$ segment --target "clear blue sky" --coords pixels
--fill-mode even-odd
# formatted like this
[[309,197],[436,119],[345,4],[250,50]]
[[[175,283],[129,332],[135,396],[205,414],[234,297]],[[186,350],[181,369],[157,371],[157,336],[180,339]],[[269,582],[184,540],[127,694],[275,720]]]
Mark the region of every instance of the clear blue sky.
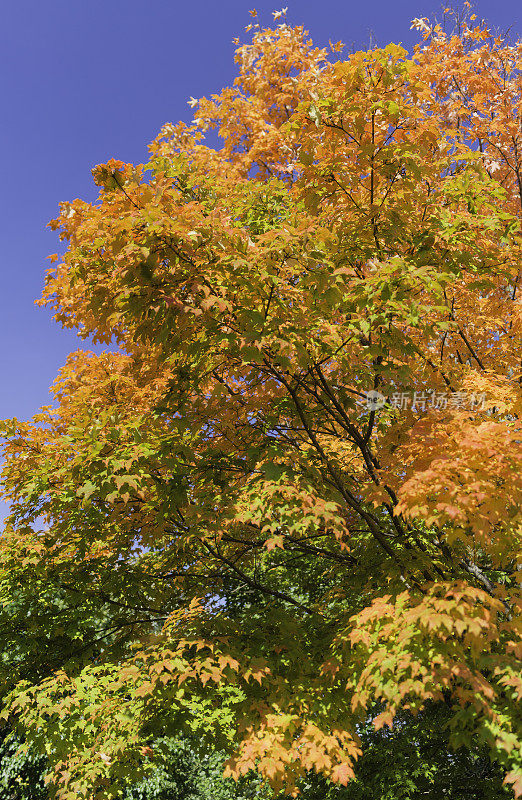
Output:
[[[262,24],[272,20],[271,12],[280,8],[276,0],[223,0],[219,2],[140,0],[7,0],[2,5],[2,27],[0,52],[4,110],[0,124],[0,146],[3,157],[1,192],[0,418],[13,417],[26,418],[49,401],[48,388],[69,351],[85,345],[52,321],[49,311],[33,306],[42,289],[47,254],[58,251],[57,237],[45,225],[56,214],[60,200],[93,199],[95,195],[90,173],[91,167],[112,157],[141,163],[147,159],[146,147],[164,122],[192,118],[186,99],[212,93],[234,80],[233,37],[244,36],[244,27],[250,20],[248,10],[256,5]],[[340,40],[358,49],[368,46],[370,33],[375,43],[402,42],[407,48],[415,41],[409,25],[412,17],[431,16],[441,8],[437,0],[356,0],[283,0],[289,6],[287,20],[291,24],[304,24],[318,45]],[[475,13],[503,31],[512,25],[513,34],[522,36],[522,5],[514,0],[498,2],[476,2]]]

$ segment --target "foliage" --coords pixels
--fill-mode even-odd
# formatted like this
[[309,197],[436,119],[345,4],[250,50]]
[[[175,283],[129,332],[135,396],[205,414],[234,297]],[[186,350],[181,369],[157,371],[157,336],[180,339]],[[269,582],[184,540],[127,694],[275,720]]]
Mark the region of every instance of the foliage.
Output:
[[[451,716],[450,708],[443,703],[425,707],[415,720],[405,714],[398,718],[394,729],[385,728],[375,731],[370,717],[361,730],[364,753],[355,766],[355,779],[345,787],[333,784],[313,771],[300,780],[299,789],[303,800],[392,800],[414,800],[421,795],[431,800],[448,797],[454,800],[502,800],[509,797],[509,790],[502,786],[502,771],[488,759],[487,754],[462,748],[455,752],[448,752],[444,728]],[[249,800],[271,796],[262,790],[255,775],[246,776],[238,783],[222,777],[223,755],[217,752],[201,753],[189,739],[170,738],[157,739],[154,744],[159,757],[153,773],[125,793],[124,800]],[[0,784],[3,796],[12,800],[47,800],[48,794],[43,782],[45,760],[31,752],[25,755],[17,754],[19,742],[10,735],[0,750]]]
[[406,715],[398,717],[393,730],[386,726],[375,732],[370,719],[362,731],[364,754],[355,766],[355,779],[345,787],[328,783],[325,779],[313,774],[301,783],[303,800],[395,800],[416,800],[420,797],[435,800],[446,798],[453,800],[503,800],[511,795],[509,789],[502,785],[503,771],[489,760],[487,753],[465,748],[448,752],[444,727],[451,717],[450,709],[444,704],[428,705],[414,720]]
[[8,728],[4,728],[1,733],[0,750],[0,796],[6,800],[47,800],[48,793],[44,780],[46,764],[46,759],[31,749],[27,752],[20,752],[20,741]]
[[[522,794],[520,545],[522,504],[520,234],[522,197],[521,44],[511,46],[468,18],[451,35],[421,20],[422,41],[411,57],[396,44],[353,54],[347,60],[313,47],[302,28],[263,29],[253,21],[251,43],[237,47],[238,76],[233,86],[195,103],[192,124],[166,125],[152,145],[149,164],[136,166],[113,160],[92,170],[100,192],[98,203],[64,203],[54,223],[67,249],[48,274],[42,302],[54,308],[56,320],[97,341],[118,346],[118,352],[72,354],[54,384],[55,403],[28,422],[6,421],[3,485],[11,510],[0,544],[0,585],[5,713],[51,763],[51,785],[59,798],[116,798],[154,768],[156,739],[182,732],[228,752],[226,775],[237,778],[255,769],[274,790],[291,792],[312,769],[339,785],[350,785],[364,741],[359,729],[377,702],[382,708],[372,722],[376,731],[443,701],[450,710],[446,739],[453,747],[488,750],[517,798]],[[205,143],[205,132],[214,128],[223,140],[218,150]]]
[[[251,800],[264,797],[257,777],[249,776],[238,783],[222,777],[223,756],[220,752],[207,753],[199,752],[195,744],[187,739],[168,737],[156,739],[155,744],[158,755],[158,761],[151,775],[128,789],[124,796],[125,800]],[[0,750],[0,786],[4,800],[47,800],[49,796],[44,780],[46,761],[31,749],[26,753],[20,751],[21,742],[11,734],[4,737]]]
[[259,784],[259,780],[254,776],[245,777],[238,783],[222,777],[223,767],[223,756],[220,752],[201,753],[187,740],[171,739],[159,740],[156,745],[162,753],[162,766],[155,769],[154,773],[126,793],[124,800],[252,800],[266,796]]

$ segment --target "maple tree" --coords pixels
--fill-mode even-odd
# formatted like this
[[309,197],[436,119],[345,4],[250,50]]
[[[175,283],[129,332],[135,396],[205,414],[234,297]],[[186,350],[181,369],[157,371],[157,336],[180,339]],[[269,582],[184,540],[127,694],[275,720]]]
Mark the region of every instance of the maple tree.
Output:
[[[155,761],[152,737],[186,729],[230,752],[227,774],[237,777],[254,768],[277,790],[293,791],[300,777],[312,769],[343,785],[349,782],[362,747],[358,727],[377,702],[376,730],[435,701],[449,706],[448,740],[454,746],[486,745],[516,797],[522,796],[520,526],[522,373],[520,282],[522,183],[522,44],[511,45],[469,17],[452,32],[416,19],[422,38],[412,55],[394,44],[341,58],[341,44],[316,49],[301,27],[263,28],[253,19],[251,43],[237,46],[235,84],[209,99],[192,100],[194,122],[164,125],[145,166],[111,161],[92,170],[101,195],[96,203],[66,202],[53,224],[68,248],[49,273],[41,302],[51,306],[58,321],[94,341],[117,346],[118,352],[72,354],[53,387],[56,402],[28,422],[6,421],[3,484],[11,509],[0,544],[5,709],[34,745],[46,751],[54,770],[51,781],[58,798],[111,798]],[[222,137],[218,147],[209,146],[208,130]]]
[[[490,761],[484,749],[461,748],[457,751],[448,750],[444,726],[452,714],[449,706],[443,703],[427,706],[414,720],[407,713],[395,719],[393,729],[385,727],[375,731],[370,717],[359,729],[364,753],[354,765],[355,778],[345,786],[332,783],[312,770],[299,781],[300,796],[307,800],[393,800],[398,797],[414,800],[421,795],[429,800],[449,797],[453,800],[505,800],[512,795],[508,787],[502,785],[502,768]],[[240,781],[222,778],[224,754],[213,751],[203,751],[188,739],[175,736],[153,740],[155,753],[154,768],[145,778],[125,789],[122,800],[267,800],[271,795],[268,787],[262,788],[255,773],[246,776]],[[19,753],[20,742],[12,733],[3,731],[5,737],[0,745],[0,787],[4,796],[12,800],[50,800],[45,784],[46,760],[32,749]]]

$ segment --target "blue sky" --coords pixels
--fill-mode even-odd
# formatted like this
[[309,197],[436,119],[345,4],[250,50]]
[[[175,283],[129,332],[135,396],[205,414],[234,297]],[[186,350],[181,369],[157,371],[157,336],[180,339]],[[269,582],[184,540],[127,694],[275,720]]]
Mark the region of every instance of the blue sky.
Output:
[[[58,250],[57,236],[45,226],[57,213],[59,200],[95,198],[90,169],[111,157],[142,163],[147,157],[146,147],[164,122],[192,118],[186,99],[216,92],[234,79],[232,38],[242,35],[254,4],[263,24],[272,20],[271,12],[280,8],[276,2],[227,0],[209,3],[156,0],[8,0],[3,4],[0,54],[4,110],[0,124],[0,146],[3,153],[0,243],[2,290],[0,294],[0,418],[31,416],[41,405],[50,402],[48,388],[69,351],[85,344],[53,322],[49,311],[33,306],[42,289],[47,255]],[[305,25],[318,45],[340,40],[357,49],[368,47],[371,35],[375,43],[401,42],[410,48],[415,38],[409,28],[412,17],[431,16],[442,8],[436,1],[284,0],[288,7],[287,22]],[[475,3],[475,12],[494,26],[522,36],[522,6],[513,0]]]

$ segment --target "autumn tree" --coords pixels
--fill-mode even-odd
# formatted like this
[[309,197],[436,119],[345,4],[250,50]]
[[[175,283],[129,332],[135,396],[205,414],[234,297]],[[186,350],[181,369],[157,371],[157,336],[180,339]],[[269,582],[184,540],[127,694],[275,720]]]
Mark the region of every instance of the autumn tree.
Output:
[[193,123],[166,124],[150,149],[150,162],[137,166],[112,160],[93,169],[99,201],[63,203],[54,227],[67,248],[49,273],[42,299],[63,325],[113,348],[104,354],[73,353],[54,384],[55,403],[28,422],[6,421],[3,484],[11,509],[0,544],[5,715],[50,759],[58,798],[112,798],[154,762],[153,738],[185,730],[230,752],[227,774],[237,777],[254,768],[275,790],[291,791],[310,769],[347,785],[361,750],[361,726],[377,703],[376,731],[438,703],[448,709],[447,740],[453,747],[486,747],[517,798],[522,792],[521,692],[521,503],[522,313],[519,298],[522,196],[522,44],[511,45],[469,17],[453,31],[416,19],[422,40],[411,55],[394,44],[341,58],[341,44],[318,50],[302,28],[250,26],[252,39],[236,48],[237,79],[219,94],[193,102]]

